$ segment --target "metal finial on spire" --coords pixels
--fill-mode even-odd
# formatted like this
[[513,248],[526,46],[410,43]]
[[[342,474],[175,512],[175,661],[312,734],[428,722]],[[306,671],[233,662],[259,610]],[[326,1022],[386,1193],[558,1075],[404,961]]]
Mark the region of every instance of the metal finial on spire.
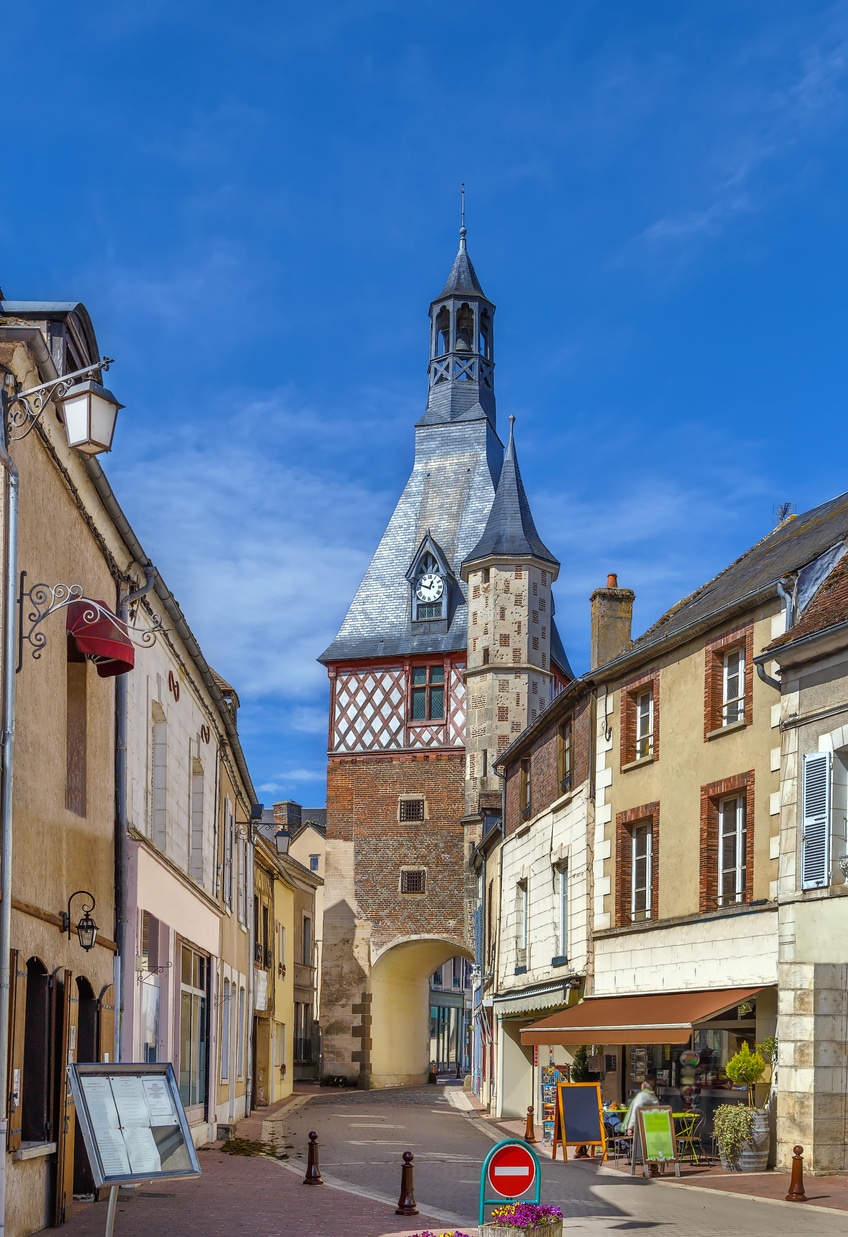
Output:
[[459,235],[460,237],[460,250],[463,251],[466,249],[466,237],[467,233],[465,223],[465,185],[462,181],[461,190],[461,226]]

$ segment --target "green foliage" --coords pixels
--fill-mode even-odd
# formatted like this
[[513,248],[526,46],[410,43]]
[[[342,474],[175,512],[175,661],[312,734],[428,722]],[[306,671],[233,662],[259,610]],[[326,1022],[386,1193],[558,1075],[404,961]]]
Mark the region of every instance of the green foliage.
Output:
[[768,1065],[773,1065],[777,1062],[778,1048],[778,1042],[776,1036],[772,1035],[766,1037],[756,1045],[756,1051],[762,1055]]
[[723,1104],[716,1108],[713,1119],[713,1130],[720,1150],[726,1160],[734,1164],[738,1158],[742,1142],[751,1140],[753,1131],[753,1114],[752,1109],[741,1104]]
[[767,1068],[766,1061],[758,1049],[752,1052],[747,1042],[743,1042],[740,1048],[728,1062],[725,1068],[727,1075],[736,1086],[747,1086],[749,1106],[753,1107],[754,1103],[753,1089],[755,1084],[760,1081]]
[[590,1072],[588,1064],[589,1052],[588,1046],[582,1045],[575,1048],[573,1052],[573,1062],[570,1073],[570,1078],[572,1082],[586,1082],[590,1081]]

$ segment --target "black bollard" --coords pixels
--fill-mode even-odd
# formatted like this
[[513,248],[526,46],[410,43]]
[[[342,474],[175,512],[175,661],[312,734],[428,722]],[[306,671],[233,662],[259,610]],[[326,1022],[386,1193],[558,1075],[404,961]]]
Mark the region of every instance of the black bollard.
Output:
[[320,1174],[317,1139],[318,1141],[318,1136],[316,1131],[311,1131],[308,1136],[309,1140],[307,1166],[306,1175],[303,1180],[303,1184],[312,1186],[324,1184]]
[[407,1151],[403,1153],[403,1163],[401,1179],[401,1190],[395,1214],[405,1216],[414,1216],[419,1214],[414,1195],[414,1185],[413,1154]]
[[797,1144],[793,1149],[793,1155],[789,1191],[785,1197],[785,1201],[795,1202],[806,1201],[803,1178],[803,1147]]

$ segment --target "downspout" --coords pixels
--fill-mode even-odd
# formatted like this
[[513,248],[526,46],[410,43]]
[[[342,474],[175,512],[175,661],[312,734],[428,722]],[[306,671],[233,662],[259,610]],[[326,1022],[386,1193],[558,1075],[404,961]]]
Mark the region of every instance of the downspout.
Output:
[[245,1117],[252,1111],[252,1098],[254,1043],[255,1034],[254,1017],[255,930],[255,912],[254,908],[255,896],[255,826],[250,824],[248,834],[248,864],[250,875],[248,886],[250,896],[245,898],[249,935],[249,951],[247,981],[247,1001],[245,1034],[246,1056],[245,1081]]
[[[5,1234],[7,1141],[10,1098],[9,1079],[9,1030],[11,963],[12,845],[13,829],[13,767],[15,730],[17,559],[19,498],[19,473],[3,442],[0,446],[0,463],[8,478],[5,531],[5,562],[2,603],[3,702],[2,707],[2,785],[0,789],[0,1237]],[[4,396],[0,401],[3,418],[2,438],[5,438],[6,404]]]
[[[115,958],[115,987],[118,1008],[115,1024],[114,1061],[122,1061],[122,1040],[126,981],[131,971],[126,964],[128,914],[127,909],[128,869],[127,746],[128,720],[128,687],[125,675],[118,675],[116,682],[115,718],[115,936],[117,947]],[[118,595],[118,618],[127,624],[131,604],[148,593],[154,587],[156,568],[148,561],[144,566],[146,584],[122,597]]]

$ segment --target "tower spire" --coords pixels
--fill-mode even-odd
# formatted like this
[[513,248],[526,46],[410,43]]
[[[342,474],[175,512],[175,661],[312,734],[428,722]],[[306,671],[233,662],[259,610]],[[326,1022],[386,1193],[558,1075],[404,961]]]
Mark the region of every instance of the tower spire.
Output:
[[465,185],[462,181],[461,190],[461,226],[459,234],[459,246],[460,252],[466,252],[466,240],[467,232],[465,222]]

